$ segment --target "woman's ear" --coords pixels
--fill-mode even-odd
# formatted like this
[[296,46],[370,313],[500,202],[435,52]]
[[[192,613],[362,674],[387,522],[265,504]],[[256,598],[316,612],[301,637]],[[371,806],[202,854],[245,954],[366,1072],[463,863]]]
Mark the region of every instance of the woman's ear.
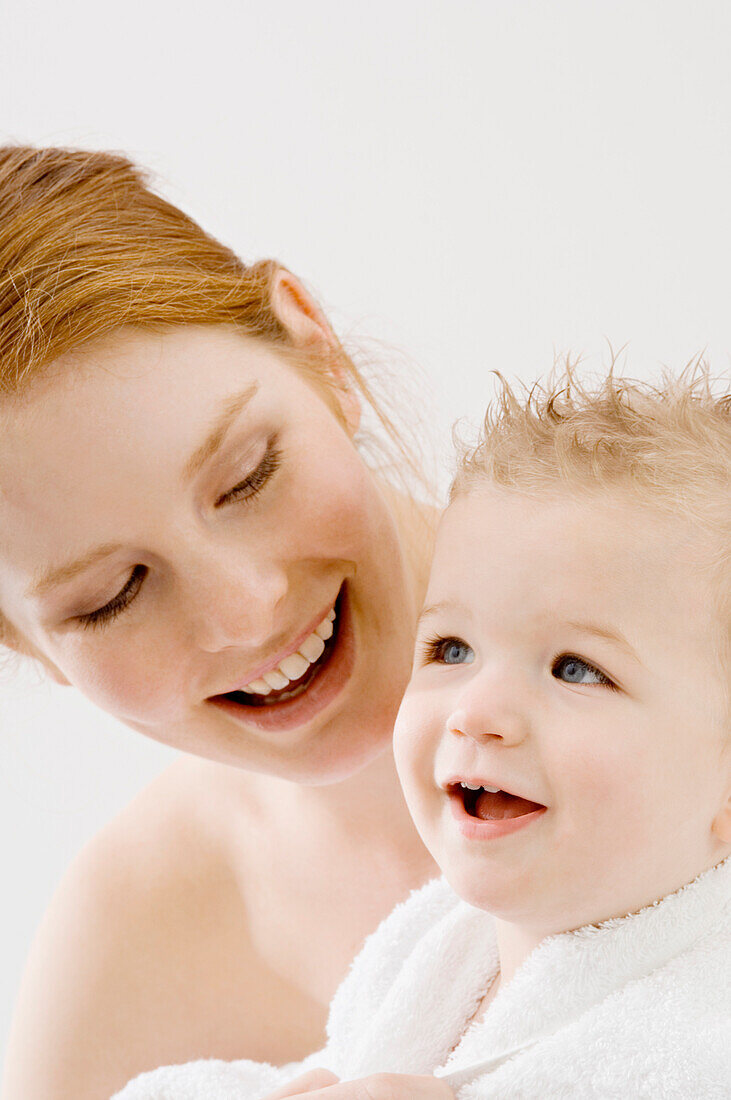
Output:
[[290,335],[295,346],[306,349],[318,349],[329,362],[330,384],[329,389],[338,407],[349,435],[353,437],[359,428],[362,412],[360,398],[353,390],[347,374],[340,362],[338,341],[326,317],[311,295],[297,278],[285,268],[279,268],[273,278],[271,290],[271,304],[275,313]]
[[353,439],[360,425],[362,411],[360,398],[352,389],[345,386],[338,385],[334,390],[334,395],[342,414],[348,434]]
[[301,282],[285,268],[279,268],[274,275],[270,292],[272,308],[282,325],[287,329],[296,347],[310,347],[321,345],[323,349],[336,350],[337,340],[323,312]]

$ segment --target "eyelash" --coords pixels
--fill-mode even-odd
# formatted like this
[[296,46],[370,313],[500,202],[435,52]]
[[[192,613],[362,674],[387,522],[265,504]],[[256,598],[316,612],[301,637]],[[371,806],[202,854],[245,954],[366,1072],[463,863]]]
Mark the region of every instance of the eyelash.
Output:
[[[276,446],[276,441],[271,441],[258,467],[245,479],[216,501],[216,507],[242,500],[250,501],[259,494],[281,465],[282,453]],[[146,566],[136,565],[128,581],[120,592],[104,606],[90,613],[78,617],[78,620],[85,629],[101,626],[113,620],[130,605],[136,596],[148,571]]]
[[425,664],[439,661],[442,654],[447,645],[455,643],[460,644],[465,644],[462,639],[450,636],[444,637],[437,635],[433,635],[423,641],[421,645],[422,658]]
[[241,499],[251,500],[263,489],[266,484],[281,466],[282,452],[276,445],[276,441],[271,441],[259,466],[245,479],[228,492],[216,502],[216,507]]
[[555,655],[551,662],[552,673],[560,663],[566,660],[574,660],[579,662],[600,678],[600,683],[596,685],[576,685],[579,686],[601,686],[613,691],[619,691],[618,687],[609,677],[593,664],[575,653],[571,652],[562,652]]
[[[445,637],[434,635],[424,640],[421,646],[421,653],[424,664],[439,661],[446,647],[451,644],[469,645],[464,640],[453,636]],[[600,678],[600,683],[596,685],[578,685],[581,686],[602,686],[614,691],[619,690],[616,684],[604,673],[591,663],[575,653],[567,652],[558,652],[551,661],[551,669],[552,673],[562,661],[573,659],[579,662]]]
[[133,601],[148,571],[146,566],[136,565],[128,581],[122,590],[107,604],[93,612],[78,617],[84,628],[88,628],[101,625],[113,619],[123,611]]

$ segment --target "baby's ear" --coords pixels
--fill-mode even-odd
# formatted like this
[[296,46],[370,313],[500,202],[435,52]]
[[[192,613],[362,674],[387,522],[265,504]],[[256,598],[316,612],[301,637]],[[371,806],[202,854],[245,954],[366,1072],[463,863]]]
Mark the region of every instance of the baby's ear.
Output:
[[729,790],[724,803],[714,819],[712,825],[712,832],[722,841],[727,844],[731,844],[731,790]]
[[53,664],[44,659],[41,662],[46,672],[54,682],[61,686],[71,686],[70,682],[60,670]]
[[12,653],[22,657],[28,657],[38,662],[55,683],[64,686],[70,686],[70,682],[55,664],[7,623],[2,623],[2,632],[0,636],[0,644]]

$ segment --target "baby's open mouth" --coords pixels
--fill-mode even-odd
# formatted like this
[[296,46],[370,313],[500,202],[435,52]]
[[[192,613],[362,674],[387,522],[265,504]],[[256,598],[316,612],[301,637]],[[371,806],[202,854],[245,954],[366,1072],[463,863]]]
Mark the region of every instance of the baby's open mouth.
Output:
[[468,816],[482,820],[502,820],[521,817],[541,809],[546,809],[543,805],[505,791],[480,786],[474,787],[463,782],[459,782],[451,785],[447,790],[451,798],[459,800]]
[[312,682],[327,665],[335,647],[338,635],[338,613],[342,590],[333,608],[302,644],[297,652],[287,657],[274,669],[240,689],[225,693],[216,698],[252,707],[269,707],[294,698],[305,692]]

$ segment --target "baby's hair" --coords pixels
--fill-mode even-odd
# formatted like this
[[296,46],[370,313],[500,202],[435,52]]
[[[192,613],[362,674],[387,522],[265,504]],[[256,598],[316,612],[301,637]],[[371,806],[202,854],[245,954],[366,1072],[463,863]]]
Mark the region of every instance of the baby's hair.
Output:
[[450,490],[450,501],[487,483],[528,494],[566,491],[574,494],[616,491],[669,515],[682,518],[702,537],[704,552],[702,565],[709,569],[724,625],[720,651],[726,670],[731,664],[731,395],[727,381],[719,386],[703,359],[695,359],[677,376],[665,370],[657,384],[616,376],[613,363],[608,373],[595,384],[582,381],[570,359],[551,373],[546,381],[517,391],[496,371],[499,390],[486,412],[478,441],[470,445],[458,442],[458,468]]

